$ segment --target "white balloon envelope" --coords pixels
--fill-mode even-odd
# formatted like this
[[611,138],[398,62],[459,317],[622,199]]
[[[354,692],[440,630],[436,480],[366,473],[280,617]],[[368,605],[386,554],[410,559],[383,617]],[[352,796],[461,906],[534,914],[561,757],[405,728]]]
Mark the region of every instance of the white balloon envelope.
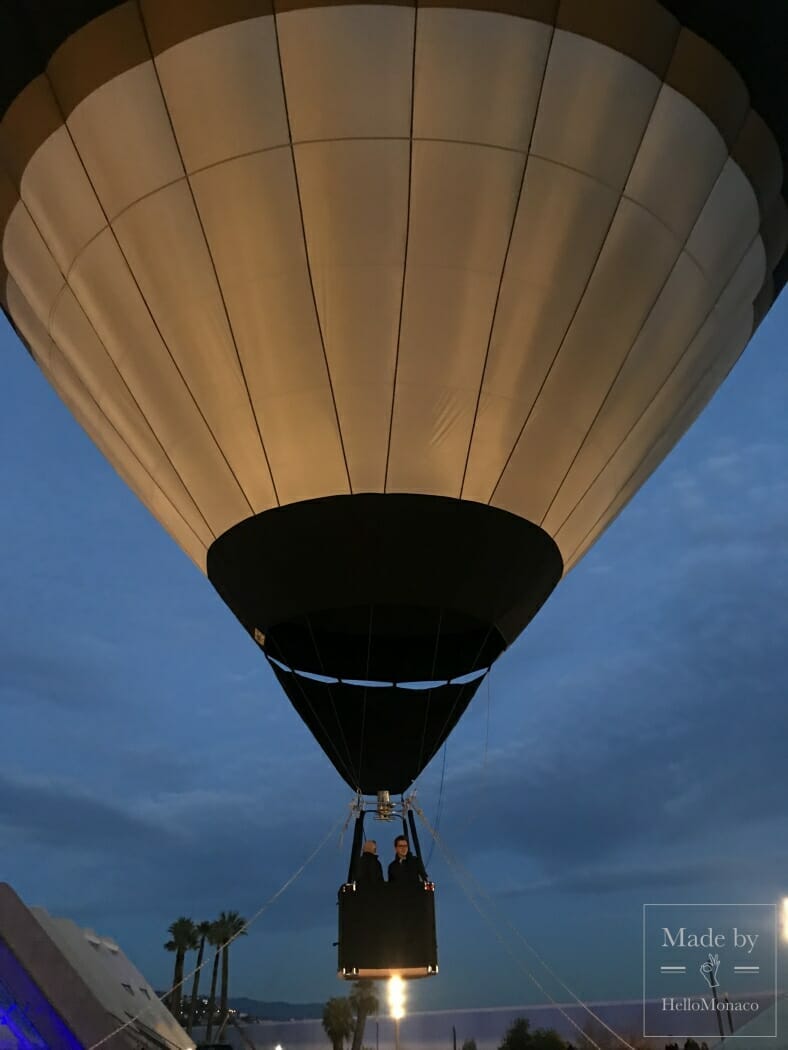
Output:
[[[300,612],[318,618],[313,671],[360,679],[358,658],[331,654],[338,630],[360,638],[366,612],[334,629],[324,619],[335,609],[442,610],[437,627],[471,650],[479,639],[462,617],[501,637],[467,664],[487,666],[618,513],[700,412],[742,352],[785,276],[786,219],[781,152],[786,153],[786,84],[778,41],[788,39],[786,6],[756,3],[741,28],[733,4],[602,0],[432,0],[427,4],[163,0],[34,4],[20,1],[4,16],[0,188],[0,289],[7,314],[49,381],[122,476],[215,585],[259,643],[291,669],[309,663],[305,645],[276,627],[296,620],[282,585],[263,610],[243,588],[246,575],[264,592],[275,559],[314,581]],[[443,577],[403,597],[391,579],[379,592],[342,597],[341,578],[363,574],[342,536],[370,562],[376,548],[363,538],[370,494],[383,495],[403,538],[395,572],[406,576],[419,543],[414,519],[442,514],[443,502],[490,511],[481,544],[508,558],[527,548],[519,598],[453,596]],[[445,555],[460,579],[475,554],[452,535],[465,529],[460,516],[442,544],[435,525],[421,578]],[[401,614],[367,628],[370,642],[407,644]],[[340,577],[322,580],[317,556],[336,562]],[[435,678],[441,656],[406,670]],[[518,539],[505,534],[510,515],[524,523]],[[518,600],[526,604],[509,627],[499,627]],[[231,530],[246,522],[243,556]],[[385,659],[379,674],[403,679]],[[448,660],[447,679],[462,669]]]

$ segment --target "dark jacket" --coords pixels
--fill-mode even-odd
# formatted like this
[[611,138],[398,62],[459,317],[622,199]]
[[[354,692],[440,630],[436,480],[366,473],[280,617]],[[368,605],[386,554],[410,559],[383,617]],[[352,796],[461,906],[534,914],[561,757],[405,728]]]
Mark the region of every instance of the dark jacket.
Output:
[[382,867],[378,857],[370,853],[366,852],[361,854],[357,861],[355,869],[355,880],[359,886],[383,882],[383,876]]
[[388,871],[388,881],[391,883],[406,884],[419,884],[422,880],[420,874],[417,858],[413,854],[409,853],[401,860],[397,857],[389,864]]

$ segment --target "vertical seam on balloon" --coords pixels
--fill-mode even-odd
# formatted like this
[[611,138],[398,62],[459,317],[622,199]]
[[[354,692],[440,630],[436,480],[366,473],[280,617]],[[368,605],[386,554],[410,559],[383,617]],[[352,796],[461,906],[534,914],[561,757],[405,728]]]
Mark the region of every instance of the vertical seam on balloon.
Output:
[[[19,202],[40,238],[50,257],[59,271],[63,282],[49,309],[46,325],[46,333],[63,357],[74,371],[90,397],[95,403],[101,414],[116,433],[121,443],[125,445],[129,452],[137,461],[154,486],[158,488],[202,547],[203,542],[184,516],[183,511],[176,506],[140,459],[137,454],[104,412],[77,368],[76,363],[69,358],[51,330],[51,324],[57,305],[66,289],[70,292],[111,365],[117,373],[127,393],[137,408],[155,442],[160,448],[165,459],[180,482],[191,504],[211,536],[215,540],[215,533],[206,520],[204,514],[194,500],[178,469],[169,457],[166,449],[159,439],[137,399],[132,393],[128,384],[116,361],[109,352],[104,341],[96,330],[96,326],[86,312],[79,299],[71,287],[67,277],[62,268],[27,203],[22,195],[22,186],[18,188]],[[6,174],[11,181],[11,173],[4,164]],[[98,232],[103,234],[106,226]],[[25,301],[29,302],[25,294]],[[96,237],[91,237],[91,242]]]
[[[211,536],[215,539],[216,535],[205,518],[176,467],[173,463],[138,401],[98,332],[92,320],[66,278],[60,265],[54,255],[51,248],[43,234],[28,205],[22,196],[20,185],[19,190],[19,202],[24,209],[53,262],[60,272],[64,282],[57,294],[56,301],[60,300],[66,287],[74,298],[92,331],[137,409],[166,460],[183,487],[193,506]],[[72,367],[89,392],[88,388],[69,356],[62,349],[52,333],[51,326],[53,312],[55,307],[53,302],[50,312],[46,330],[49,337]],[[121,438],[124,444],[133,452],[132,448],[125,440]],[[154,477],[149,475],[156,485]],[[6,174],[11,177],[6,167]]]
[[746,249],[739,258],[733,267],[729,276],[718,296],[710,306],[683,350],[638,418],[632,423],[624,436],[583,492],[573,508],[568,513],[555,531],[555,536],[562,530],[590,491],[613,460],[618,454],[641,419],[650,408],[683,360],[705,325],[712,315],[738,268],[760,236],[759,230],[748,244]]
[[415,85],[415,77],[418,19],[418,0],[414,0],[413,9],[413,41],[411,65],[411,93],[408,172],[405,231],[403,256],[402,279],[393,375],[384,477],[383,492],[387,492],[393,433],[393,426],[397,387],[406,285],[410,233],[413,172],[414,141]]
[[578,446],[541,519],[539,526],[543,526],[573,467],[580,455],[595,425],[610,397],[623,370],[660,300],[663,293],[675,271],[678,263],[684,254],[687,246],[706,204],[720,179],[729,159],[727,154],[709,190],[709,194],[702,205],[654,299],[645,315],[629,348],[624,355],[608,388],[581,442]]
[[[120,433],[115,425],[103,410],[91,391],[77,371],[73,369],[76,376],[99,415],[108,425],[115,434],[120,443],[137,463],[141,470],[149,479],[155,488],[171,506],[174,512],[197,542],[199,547],[205,549],[205,543],[194,530],[182,513],[155,478],[145,466],[133,448]],[[67,406],[77,422],[88,434],[91,440],[97,445],[85,426],[78,419],[76,413],[75,402],[46,375],[47,371],[43,365],[39,364],[40,369],[57,392],[64,402],[72,402]],[[54,347],[65,361],[73,368],[70,360],[51,333],[47,333]],[[206,521],[206,526],[209,532],[214,535]],[[114,469],[115,464],[107,460]],[[138,496],[143,503],[142,497]]]
[[628,182],[637,157],[639,153],[647,130],[651,122],[662,87],[661,79],[636,147],[633,153],[632,160],[622,183],[617,202],[582,290],[579,296],[552,360],[541,382],[512,447],[504,463],[487,502],[491,505],[496,492],[506,472],[538,402],[559,357],[594,276],[619,212],[624,190]]
[[254,514],[254,509],[205,415],[184,376],[163,334],[122,247],[105,207],[100,198],[68,124],[62,105],[48,71],[46,69],[43,75],[46,79],[62,120],[67,134],[106,223],[124,262],[135,287],[166,352],[170,358],[175,369],[206,428],[217,448],[251,513]]
[[[290,148],[290,143],[280,143],[224,157],[194,169],[188,175],[192,177],[236,161]],[[339,136],[331,138],[300,139],[294,145],[306,145],[345,142],[408,142],[407,136]],[[446,138],[434,136],[420,137],[419,142],[442,143],[466,146],[515,154],[523,151],[496,143]],[[183,175],[179,176],[143,193],[120,208],[113,217],[114,223],[138,204],[183,180]],[[528,157],[542,160],[551,165],[575,172],[606,188],[610,188],[604,181],[570,164],[530,151]],[[110,226],[106,222],[81,245],[64,274],[66,285],[69,280],[69,275],[88,247]],[[624,193],[621,198],[629,200],[650,215],[663,226],[668,228],[663,218],[651,208]]]
[[[556,536],[561,531],[578,508],[583,500],[621,450],[638,423],[660,395],[662,391],[684,359],[705,325],[712,315],[738,268],[760,235],[760,230],[751,240],[733,268],[728,280],[682,352],[675,362],[644,410],[631,426],[609,458],[586,489],[571,512],[567,516],[556,531]],[[622,490],[630,483],[652,451],[669,431],[672,420],[669,420],[661,430],[639,461],[622,486]],[[567,563],[572,559],[588,538],[613,504],[615,499],[600,514],[574,549]],[[713,358],[697,380],[685,399],[679,411],[683,411],[689,399],[696,391],[714,365]]]
[[[237,161],[289,148],[289,142],[274,145],[229,156],[192,170],[191,177]],[[296,145],[326,144],[344,142],[407,142],[406,136],[341,136],[343,137],[299,140]],[[419,142],[440,143],[469,146],[480,149],[516,154],[523,151],[493,143],[425,136],[420,138]],[[113,217],[114,223],[138,204],[184,180],[180,175],[142,194],[122,207]],[[528,156],[564,170],[575,172],[607,189],[609,185],[602,180],[570,164],[530,151]],[[106,223],[82,245],[70,263],[65,276],[67,282],[69,274],[86,249],[109,227]],[[636,205],[668,230],[668,225],[660,215],[641,201],[622,193],[622,198]],[[741,168],[732,157],[726,155],[736,166]]]
[[[631,483],[649,457],[659,445],[662,440],[668,437],[671,426],[678,416],[674,415],[657,436],[631,473],[622,487],[621,492]],[[705,406],[714,395],[738,362],[746,346],[746,343],[718,383],[681,432],[674,445],[678,442],[696,421]],[[566,561],[567,572],[576,564],[575,557],[616,501],[614,500],[598,517],[582,538]],[[698,392],[703,382],[712,370],[714,362],[712,360],[685,398],[679,410],[679,415],[687,408],[691,400]],[[609,527],[626,507],[637,491],[637,487],[614,512],[612,517],[605,527]]]
[[[223,158],[194,169],[189,173],[188,178],[240,160],[290,148],[289,143],[281,143],[276,145],[248,151]],[[343,136],[335,138],[307,139],[299,140],[296,145],[337,143],[342,142],[392,142],[407,141],[406,136],[386,136],[377,138],[372,136]],[[419,142],[442,143],[467,146],[508,153],[522,153],[522,151],[497,144],[458,139],[450,139],[431,136],[419,138]],[[140,203],[173,186],[184,180],[184,176],[180,175],[131,200],[115,213],[111,221],[115,222]],[[82,244],[64,272],[65,284],[69,284],[69,275],[86,251],[109,227],[109,223],[105,223]],[[606,183],[576,167],[531,151],[528,158],[540,159],[553,166],[576,172],[585,178],[607,188]],[[621,198],[630,201],[649,214],[661,225],[669,229],[663,218],[649,207],[624,193]]]
[[[669,380],[706,323],[711,316],[727,286],[748,253],[761,234],[760,227],[749,243],[745,251],[736,262],[729,275],[720,293],[704,316],[679,357],[674,364],[656,392],[646,406],[644,413],[659,395],[664,386]],[[567,514],[555,531],[556,535],[561,531],[582,501],[623,446],[639,421],[640,417],[631,424],[628,431],[585,489],[573,507]],[[715,186],[724,172],[729,160],[733,160],[730,154],[726,154],[725,161],[715,181]],[[697,216],[690,235],[694,231],[703,209],[701,209],[701,213]]]
[[[716,177],[708,196],[696,218],[691,229],[686,237],[680,253],[676,261],[680,258],[682,253],[686,253],[696,264],[702,272],[700,264],[687,249],[690,238],[696,227],[704,208],[726,168],[728,161],[731,161],[740,168],[740,165],[733,159],[732,150],[746,122],[749,111],[742,119],[736,138],[732,144],[727,150],[723,163]],[[565,481],[581,449],[588,437],[600,412],[612,390],[619,375],[644,327],[653,309],[656,307],[656,299],[649,313],[640,328],[637,335],[625,357],[621,367],[617,373],[610,388],[605,396],[603,403],[594,418],[584,438],[581,446],[578,450],[561,482],[558,487],[542,519],[543,524]],[[618,453],[634,428],[637,424],[637,420],[631,426],[622,440],[611,455],[586,488],[574,506],[565,517],[562,521],[560,525],[556,530],[556,535],[564,527],[571,516],[596,482],[612,460]],[[650,406],[659,394],[665,384],[673,373],[673,372],[685,355],[691,345],[710,316],[720,297],[718,298],[703,319],[699,326],[668,375],[660,386],[659,390],[649,402],[644,411],[647,411]],[[737,262],[733,269],[726,285],[731,280],[737,269],[761,232],[761,224],[758,231],[752,241],[749,243],[746,251]],[[666,280],[663,284],[658,294],[657,299],[659,298],[675,268],[675,262]],[[665,85],[665,81],[663,81],[660,88],[660,95]],[[678,36],[674,46],[673,54],[675,54],[675,49],[678,43]],[[584,542],[587,534],[580,543]],[[655,213],[649,211],[650,215]],[[622,193],[622,197],[627,196]],[[679,35],[682,32],[680,28]],[[655,215],[656,219],[660,217]],[[753,194],[755,190],[753,186]],[[756,203],[757,201],[757,193],[756,195]],[[759,207],[759,215],[760,213],[760,205]]]
[[183,155],[162,83],[145,18],[141,0],[136,0],[138,13],[144,36],[150,55],[156,80],[168,122],[203,238],[237,359],[244,387],[260,442],[261,449],[270,479],[277,506],[281,505],[267,452],[265,446],[259,421],[243,364],[234,328],[207,233]]
[[[714,361],[712,360],[688,392],[682,403],[678,414],[672,416],[655,439],[648,447],[624,483],[617,496],[620,496],[622,491],[636,476],[647,459],[663,440],[670,437],[670,428],[686,409],[692,398],[697,395],[704,381],[713,369]],[[718,390],[738,363],[746,347],[746,343],[743,349],[739,352],[706,400],[686,425],[673,443],[674,446],[684,436],[691,425],[696,422],[703,408]],[[615,499],[610,501],[593,524],[587,530],[567,560],[565,565],[573,567],[575,557],[610,509],[617,503]],[[637,487],[617,509],[605,528],[613,523],[629,501],[637,493]]]
[[305,224],[299,177],[291,126],[289,109],[280,42],[276,0],[272,0],[272,13],[284,108],[285,112],[288,139],[303,242],[304,254],[316,323],[322,351],[328,385],[334,412],[338,438],[347,479],[349,493],[353,494],[353,488],[332,377],[328,357],[322,323],[314,285],[307,234]]
[[458,497],[462,500],[478,417],[486,373],[488,365],[500,298],[517,220],[528,168],[532,143],[538,118],[539,108],[546,78],[546,74],[555,33],[555,24],[550,26],[550,35],[547,47],[534,109],[532,123],[523,159],[523,167],[512,215],[512,219],[499,277],[483,364],[479,384]]

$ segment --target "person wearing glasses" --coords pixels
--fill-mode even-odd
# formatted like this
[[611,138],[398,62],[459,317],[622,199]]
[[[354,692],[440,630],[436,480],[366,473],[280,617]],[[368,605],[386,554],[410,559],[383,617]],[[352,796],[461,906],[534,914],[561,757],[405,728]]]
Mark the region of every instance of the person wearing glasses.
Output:
[[418,862],[416,857],[410,853],[408,840],[406,836],[400,835],[394,839],[395,858],[388,866],[388,882],[405,885],[410,884],[416,885],[423,881],[421,876]]

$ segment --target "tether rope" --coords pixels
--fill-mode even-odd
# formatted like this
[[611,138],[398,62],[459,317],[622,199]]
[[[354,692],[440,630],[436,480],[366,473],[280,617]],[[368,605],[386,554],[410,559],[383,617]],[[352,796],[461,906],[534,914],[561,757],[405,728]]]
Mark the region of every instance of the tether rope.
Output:
[[[434,823],[436,834],[439,827],[442,813],[442,808],[447,762],[447,752],[448,740],[443,743],[443,754],[440,783]],[[435,839],[433,838],[430,845],[430,850],[424,866],[428,869],[431,862],[434,851],[435,843]]]
[[[464,695],[466,689],[474,684],[475,678],[470,681],[466,681],[455,697],[454,702],[436,738],[439,741],[450,725],[458,704]],[[491,624],[482,640],[476,655],[471,662],[471,670],[464,673],[471,674],[483,651],[493,630],[493,625]],[[432,761],[438,751],[437,747],[428,760],[428,762]],[[490,674],[490,667],[483,674]]]
[[[485,784],[487,769],[489,742],[491,695],[491,683],[492,665],[486,675],[486,714],[485,735],[481,775],[481,788],[477,793],[478,803],[472,814],[463,824],[463,828],[470,826],[478,817],[482,808],[481,797]],[[438,799],[434,824],[435,831],[438,832],[442,814],[445,780],[447,764],[447,740],[444,744],[442,765]],[[435,844],[434,837],[430,844],[429,856],[424,866],[428,868],[433,856]]]
[[[444,750],[440,786],[439,792],[438,807],[436,814],[436,830],[440,819],[446,767],[446,741],[444,745]],[[441,738],[449,725],[457,705],[463,696],[466,687],[473,683],[466,683],[456,697],[437,739]],[[471,672],[478,661],[486,645],[494,626],[491,623],[471,664]],[[430,849],[428,864],[433,856],[435,840],[433,839]],[[489,679],[488,682],[488,722],[487,729],[489,734]],[[487,747],[487,741],[486,739],[484,761],[486,765]],[[485,677],[489,676],[491,666],[485,671]],[[434,757],[434,753],[430,756],[430,760]],[[424,741],[422,737],[422,748]],[[422,814],[422,819],[426,821]]]
[[492,664],[487,672],[486,693],[486,711],[485,738],[481,776],[481,785],[484,789],[486,779],[488,758],[490,723],[491,699],[491,686]]
[[[307,858],[275,893],[265,901],[257,911],[226,941],[217,947],[214,953],[209,953],[200,966],[196,967],[166,992],[156,998],[155,1002],[161,1002],[166,999],[206,966],[214,961],[226,947],[248,930],[263,914],[302,874],[332,837],[345,819],[344,815],[335,824]],[[88,1047],[87,1050],[95,1050],[99,1047],[143,1018],[155,1006],[152,1001],[147,1007],[143,1007],[137,1014]]]
[[[551,1003],[580,1034],[598,1050],[601,1050],[588,1033],[584,1032],[574,1020],[545,988],[524,962],[515,954],[510,946],[501,935],[495,924],[495,920],[481,908],[471,892],[466,886],[466,881],[475,891],[476,895],[483,898],[493,909],[495,905],[490,897],[474,878],[450,852],[436,830],[429,823],[420,807],[414,805],[414,809],[433,838],[470,902],[481,916],[488,922],[496,937],[539,990],[549,999]],[[568,994],[574,1001],[580,1007],[628,1050],[637,1050],[609,1025],[569,987],[541,956],[525,936],[505,917],[503,922],[529,950],[543,968]]]
[[[486,690],[486,713],[485,736],[479,787],[475,794],[475,802],[469,815],[461,822],[460,827],[463,831],[475,823],[482,811],[487,778],[489,746],[491,701],[491,685],[492,665],[487,673]],[[438,828],[437,821],[435,827],[437,832]]]

